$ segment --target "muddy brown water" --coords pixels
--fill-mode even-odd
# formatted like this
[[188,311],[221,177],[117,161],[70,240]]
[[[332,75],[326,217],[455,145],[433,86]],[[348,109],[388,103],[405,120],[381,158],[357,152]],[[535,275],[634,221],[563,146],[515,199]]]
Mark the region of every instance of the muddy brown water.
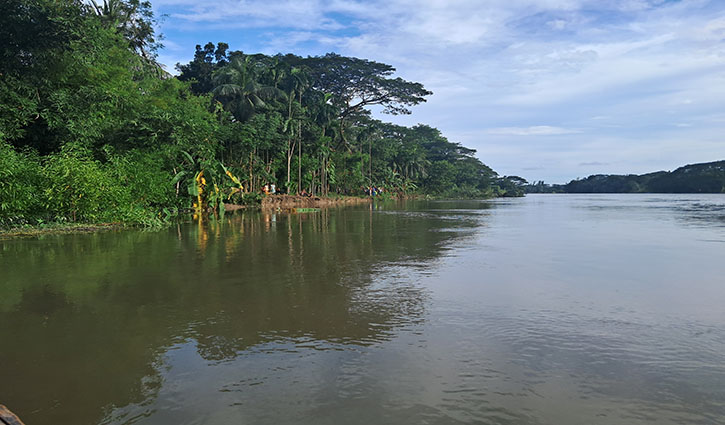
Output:
[[0,403],[8,406],[28,424],[452,424],[725,424],[725,195],[530,195],[523,199],[484,201],[451,201],[378,204],[299,214],[241,211],[216,221],[183,224],[161,231],[117,231],[0,241]]

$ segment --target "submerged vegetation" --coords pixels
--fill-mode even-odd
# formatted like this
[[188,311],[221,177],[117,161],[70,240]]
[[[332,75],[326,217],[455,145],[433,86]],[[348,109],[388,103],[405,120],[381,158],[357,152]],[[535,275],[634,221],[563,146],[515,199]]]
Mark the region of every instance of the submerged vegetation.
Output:
[[437,129],[422,124],[409,128],[373,119],[369,106],[390,114],[405,114],[432,94],[421,85],[395,76],[391,65],[334,54],[305,58],[291,54],[271,56],[230,51],[226,43],[198,45],[192,62],[177,65],[178,77],[173,77],[156,62],[158,44],[150,2],[137,0],[106,0],[101,4],[72,0],[8,0],[0,19],[0,226],[57,222],[99,222],[154,223],[185,209],[217,209],[225,202],[241,203],[256,199],[262,186],[271,182],[287,193],[362,195],[363,187],[376,186],[394,194],[422,194],[445,197],[518,196],[522,194],[522,181],[499,176],[474,156],[475,151],[446,139]]

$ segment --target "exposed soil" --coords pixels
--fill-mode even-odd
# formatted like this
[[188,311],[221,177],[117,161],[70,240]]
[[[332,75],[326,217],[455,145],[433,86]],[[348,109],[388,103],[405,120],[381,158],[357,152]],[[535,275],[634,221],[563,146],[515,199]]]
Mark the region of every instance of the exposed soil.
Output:
[[311,197],[287,195],[269,195],[262,199],[261,208],[278,208],[282,209],[295,208],[317,208],[337,206],[362,204],[371,202],[371,198],[355,197]]
[[32,237],[46,235],[77,233],[87,233],[117,229],[124,227],[121,223],[102,223],[100,224],[54,224],[41,227],[32,227],[32,226],[0,230],[0,239],[4,239],[22,237]]
[[227,212],[243,209],[245,209],[249,207],[245,205],[241,205],[225,203],[224,206],[225,212]]

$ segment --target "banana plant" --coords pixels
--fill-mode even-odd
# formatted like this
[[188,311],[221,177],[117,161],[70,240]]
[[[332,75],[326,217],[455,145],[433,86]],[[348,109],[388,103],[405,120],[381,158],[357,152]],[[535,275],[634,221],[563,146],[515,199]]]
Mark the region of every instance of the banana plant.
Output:
[[209,207],[215,212],[224,213],[224,200],[229,200],[234,193],[243,192],[244,187],[240,179],[234,175],[231,171],[220,162],[215,159],[206,160],[202,159],[195,160],[187,151],[181,151],[188,162],[186,170],[179,171],[171,183],[176,184],[187,178],[187,193],[194,198],[193,206],[195,214],[199,215]]
[[235,176],[222,164],[220,164],[225,174],[236,186],[229,194],[227,198],[228,199],[230,199],[235,192],[243,193],[244,188],[240,180]]

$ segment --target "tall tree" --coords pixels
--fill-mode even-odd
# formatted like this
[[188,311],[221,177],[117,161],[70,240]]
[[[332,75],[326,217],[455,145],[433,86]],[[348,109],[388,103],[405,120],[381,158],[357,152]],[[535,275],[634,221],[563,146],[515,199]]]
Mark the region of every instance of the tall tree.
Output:
[[230,59],[229,63],[218,70],[213,74],[212,81],[214,85],[213,91],[215,98],[221,102],[227,110],[231,112],[237,120],[243,122],[248,120],[258,109],[266,106],[266,101],[285,96],[282,91],[274,87],[264,86],[258,82],[254,60],[251,56],[245,55],[240,52]]
[[154,61],[157,50],[162,46],[157,39],[154,29],[156,22],[150,2],[145,0],[104,0],[101,5],[95,0],[90,0],[90,8],[105,26],[116,29],[129,43],[130,47],[148,61]]
[[425,97],[433,94],[419,83],[407,81],[399,77],[391,78],[396,69],[389,65],[369,60],[342,56],[332,53],[323,56],[310,58],[305,61],[310,68],[313,79],[313,87],[323,92],[332,94],[332,104],[338,108],[338,116],[341,122],[340,131],[342,142],[347,143],[344,133],[345,122],[351,115],[358,113],[366,107],[376,105],[382,106],[382,112],[395,115],[411,113],[409,107],[425,102]]
[[181,73],[177,78],[182,81],[190,81],[192,91],[196,94],[202,94],[209,93],[215,88],[212,79],[214,72],[228,64],[227,51],[229,47],[227,43],[219,42],[216,46],[209,41],[203,48],[199,45],[196,45],[195,50],[194,59],[186,65],[177,64],[176,69]]

